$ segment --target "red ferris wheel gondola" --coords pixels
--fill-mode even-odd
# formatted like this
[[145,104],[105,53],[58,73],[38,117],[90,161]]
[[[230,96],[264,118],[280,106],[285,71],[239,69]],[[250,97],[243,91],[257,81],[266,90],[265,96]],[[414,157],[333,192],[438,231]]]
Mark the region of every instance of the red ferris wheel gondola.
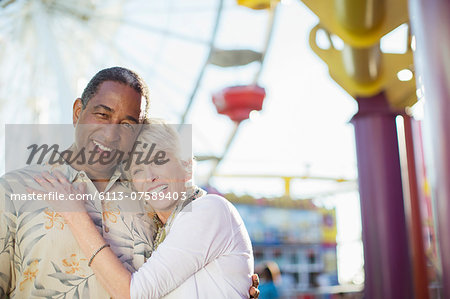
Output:
[[238,123],[249,118],[250,112],[254,110],[259,111],[262,109],[263,102],[266,94],[265,89],[257,85],[246,85],[244,86],[234,86],[226,88],[218,92],[214,93],[212,97],[214,105],[215,105],[218,113],[226,115],[232,120]]

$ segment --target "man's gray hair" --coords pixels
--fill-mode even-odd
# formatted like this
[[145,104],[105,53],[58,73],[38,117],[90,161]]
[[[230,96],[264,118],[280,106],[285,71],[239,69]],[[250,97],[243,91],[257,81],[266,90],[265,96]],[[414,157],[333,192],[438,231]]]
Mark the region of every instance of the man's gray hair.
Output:
[[83,92],[81,98],[82,105],[83,109],[84,109],[91,98],[95,96],[98,91],[99,87],[103,82],[110,81],[121,83],[126,85],[132,88],[142,96],[146,101],[146,107],[144,113],[146,119],[148,117],[149,103],[149,93],[148,88],[145,82],[138,74],[131,70],[121,67],[111,67],[100,71],[90,80]]

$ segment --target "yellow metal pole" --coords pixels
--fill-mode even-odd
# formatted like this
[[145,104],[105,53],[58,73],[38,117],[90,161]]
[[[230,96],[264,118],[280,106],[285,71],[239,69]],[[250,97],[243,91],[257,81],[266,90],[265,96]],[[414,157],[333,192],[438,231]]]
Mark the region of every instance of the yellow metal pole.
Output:
[[381,60],[381,51],[378,43],[372,47],[368,48],[356,48],[345,44],[342,53],[343,65],[345,69],[347,74],[357,82],[362,84],[374,82],[378,78],[380,74]]
[[335,0],[335,6],[337,18],[344,28],[354,33],[358,33],[359,34],[371,31],[381,25],[385,14],[384,0],[368,0],[364,1],[360,0]]
[[292,177],[283,177],[283,178],[285,185],[285,194],[283,194],[287,197],[290,197],[290,184]]

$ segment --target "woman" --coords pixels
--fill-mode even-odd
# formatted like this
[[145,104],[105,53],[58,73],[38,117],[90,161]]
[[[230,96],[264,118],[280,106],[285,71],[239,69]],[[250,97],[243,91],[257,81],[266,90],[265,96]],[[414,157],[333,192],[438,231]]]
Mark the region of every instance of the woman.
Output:
[[[206,195],[204,191],[195,186],[190,185],[191,179],[190,163],[181,160],[180,140],[177,132],[169,125],[161,121],[153,121],[150,125],[144,126],[138,139],[140,143],[135,152],[145,151],[144,144],[156,144],[156,150],[163,151],[166,155],[163,160],[166,163],[153,163],[149,165],[133,163],[127,174],[130,178],[136,191],[143,192],[149,199],[148,203],[153,208],[158,229],[154,239],[154,253],[136,273],[129,272],[110,249],[85,210],[83,202],[72,201],[73,209],[82,212],[60,212],[67,222],[85,255],[90,258],[89,263],[98,279],[111,296],[119,298],[158,298],[168,295],[164,298],[249,298],[248,288],[253,270],[253,258],[250,240],[242,220],[235,208],[225,198],[215,195]],[[48,192],[82,193],[82,191],[72,186],[61,173],[54,172],[52,183],[42,177],[36,180]]]

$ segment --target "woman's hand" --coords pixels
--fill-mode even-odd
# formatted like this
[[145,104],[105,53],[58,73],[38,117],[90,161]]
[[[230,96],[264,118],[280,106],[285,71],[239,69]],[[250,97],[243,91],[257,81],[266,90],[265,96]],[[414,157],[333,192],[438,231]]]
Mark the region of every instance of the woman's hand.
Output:
[[56,170],[50,174],[48,171],[43,172],[39,175],[34,176],[35,181],[39,184],[42,189],[40,190],[28,188],[28,193],[42,194],[44,198],[53,208],[57,212],[67,219],[70,216],[71,212],[85,212],[84,201],[75,198],[82,198],[86,191],[86,183],[80,183],[77,188],[71,183],[67,179],[60,171]]
[[71,231],[81,249],[86,257],[91,257],[97,252],[92,261],[91,267],[96,277],[110,295],[115,298],[130,298],[130,291],[131,273],[124,266],[111,249],[106,247],[99,252],[97,250],[107,244],[90,217],[85,208],[83,200],[71,200],[70,197],[75,198],[76,195],[84,195],[86,190],[86,186],[83,182],[77,187],[70,183],[64,175],[60,171],[55,171],[51,174],[48,172],[44,172],[40,175],[33,177],[43,190],[38,190],[29,188],[28,192],[46,195],[54,191],[53,195],[64,197],[64,200],[47,200],[54,208],[68,223]]
[[259,277],[257,274],[253,274],[252,277],[252,285],[249,291],[250,298],[258,298],[260,292],[258,288],[259,284]]

